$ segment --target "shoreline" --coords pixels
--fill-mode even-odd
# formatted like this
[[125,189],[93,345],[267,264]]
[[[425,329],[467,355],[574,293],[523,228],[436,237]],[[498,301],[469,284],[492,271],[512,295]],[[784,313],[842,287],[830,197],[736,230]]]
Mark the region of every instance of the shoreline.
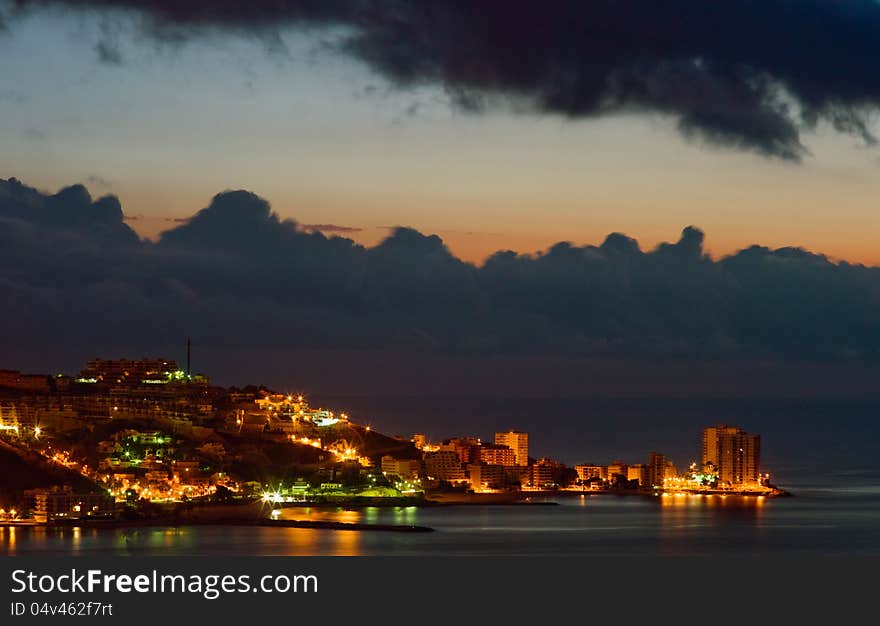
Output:
[[327,520],[289,519],[271,519],[269,513],[286,509],[359,510],[370,508],[438,508],[458,506],[527,507],[559,506],[553,498],[565,497],[606,496],[654,498],[658,497],[691,496],[702,497],[785,498],[794,496],[791,492],[779,488],[771,492],[715,490],[664,490],[654,491],[632,490],[570,490],[494,493],[489,494],[459,493],[433,494],[413,502],[303,502],[276,504],[268,504],[260,500],[235,503],[207,503],[186,508],[178,506],[157,517],[128,519],[101,519],[57,520],[48,523],[29,520],[5,520],[0,523],[0,528],[121,528],[207,526],[211,525],[280,527],[338,530],[369,530],[407,532],[432,532],[434,528],[412,525],[376,524]]
[[[0,528],[72,529],[179,528],[205,526],[250,526],[328,530],[420,533],[435,532],[434,528],[425,526],[300,519],[272,519],[266,516],[266,511],[296,508],[358,510],[377,506],[365,503],[291,503],[281,506],[269,506],[258,500],[245,503],[229,504],[207,504],[164,517],[140,519],[92,519],[55,521],[50,523],[21,520],[0,522]],[[791,497],[791,493],[781,489],[776,493],[736,492],[721,490],[694,492],[680,490],[655,492],[623,490],[583,491],[565,490],[530,493],[543,498],[590,496],[638,496],[646,498],[679,496],[764,497],[772,498]],[[427,498],[416,504],[402,505],[428,508],[462,506],[504,506],[511,507],[558,506],[559,502],[546,499],[535,500],[518,494],[447,494],[466,498],[453,497],[445,501]],[[402,506],[389,503],[386,508]]]
[[406,532],[434,532],[435,528],[414,525],[373,524],[354,522],[341,522],[325,520],[281,520],[261,519],[255,520],[229,519],[176,521],[172,520],[150,519],[148,520],[80,520],[61,523],[0,523],[0,528],[10,527],[16,528],[63,529],[81,528],[100,529],[150,528],[177,528],[207,526],[254,526],[284,528],[303,528],[327,530]]

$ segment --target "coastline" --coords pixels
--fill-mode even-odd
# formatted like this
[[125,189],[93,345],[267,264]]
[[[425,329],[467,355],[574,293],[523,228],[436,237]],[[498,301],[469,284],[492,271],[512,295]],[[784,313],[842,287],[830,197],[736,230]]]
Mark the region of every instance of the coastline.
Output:
[[[31,520],[0,521],[0,528],[27,528],[50,529],[80,528],[97,529],[213,527],[231,526],[244,527],[293,528],[348,531],[368,531],[402,533],[426,533],[435,531],[433,527],[402,524],[380,524],[317,519],[273,519],[270,512],[294,508],[326,510],[330,509],[357,510],[377,506],[369,503],[290,503],[271,505],[258,499],[247,502],[231,504],[214,503],[172,508],[164,514],[142,519],[92,519],[66,520],[44,523]],[[417,503],[403,506],[425,508],[471,506],[513,507],[556,506],[560,503],[549,499],[558,497],[613,496],[639,496],[645,498],[687,496],[763,498],[791,497],[792,493],[777,488],[775,492],[767,493],[721,490],[707,490],[696,492],[681,490],[674,491],[610,490],[585,491],[569,490],[465,494],[461,493],[431,494]],[[400,504],[386,503],[385,508],[400,507]]]
[[25,521],[0,523],[0,527],[55,529],[72,528],[109,529],[128,528],[171,527],[176,528],[206,526],[254,526],[284,528],[302,528],[334,530],[409,532],[433,532],[433,528],[424,526],[395,524],[376,524],[327,520],[272,519],[266,516],[264,508],[253,503],[237,505],[222,505],[214,507],[208,506],[186,511],[186,515],[179,514],[139,519],[86,519],[59,521],[44,523]]
[[[184,509],[175,509],[164,515],[140,519],[85,519],[58,521],[47,523],[25,520],[0,522],[0,527],[27,528],[124,528],[214,526],[255,526],[285,528],[309,528],[314,529],[401,532],[434,532],[434,528],[415,525],[379,524],[325,520],[291,519],[270,519],[268,511],[292,508],[337,509],[354,510],[378,506],[370,503],[288,503],[271,506],[257,500],[245,503],[231,504],[206,504]],[[555,506],[559,503],[548,501],[537,501],[514,497],[518,494],[462,494],[477,497],[441,500],[423,499],[417,503],[403,505],[429,508],[465,505]],[[402,505],[387,503],[386,508]]]
[[171,527],[175,528],[209,526],[255,526],[289,528],[304,528],[334,530],[366,531],[415,532],[434,532],[434,528],[424,526],[408,525],[370,524],[361,523],[307,520],[265,520],[247,521],[238,519],[218,520],[190,520],[182,523],[171,520],[153,519],[149,520],[108,520],[104,521],[88,520],[84,521],[80,520],[63,523],[46,524],[36,523],[0,523],[0,527],[57,529],[62,528],[84,528],[99,529]]

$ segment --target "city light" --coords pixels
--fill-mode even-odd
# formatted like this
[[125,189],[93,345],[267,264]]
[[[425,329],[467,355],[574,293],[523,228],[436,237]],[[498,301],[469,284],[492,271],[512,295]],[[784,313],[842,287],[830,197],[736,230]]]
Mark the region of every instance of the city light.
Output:
[[[188,384],[179,388],[172,386],[153,393],[143,387],[109,392],[102,386],[76,397],[91,402],[87,419],[126,418],[122,426],[108,428],[104,440],[95,442],[95,462],[67,435],[67,426],[56,428],[43,413],[38,424],[35,411],[5,414],[6,422],[0,421],[0,433],[34,432],[32,440],[5,439],[99,485],[104,498],[138,508],[146,502],[175,503],[200,500],[206,506],[220,493],[226,503],[232,498],[264,503],[274,510],[289,502],[356,502],[361,498],[407,498],[409,502],[434,499],[441,492],[465,500],[476,494],[506,494],[514,499],[527,492],[578,491],[580,498],[605,493],[664,496],[669,502],[697,502],[697,498],[733,495],[757,496],[760,500],[785,493],[770,483],[770,473],[758,471],[758,446],[750,443],[755,436],[733,427],[711,427],[708,431],[737,442],[735,467],[726,458],[715,459],[704,434],[703,462],[691,461],[680,474],[665,455],[650,452],[647,462],[630,464],[620,460],[568,467],[549,458],[529,459],[527,433],[512,430],[495,433],[494,442],[475,436],[460,436],[430,444],[425,434],[416,433],[411,438],[363,435],[374,430],[371,425],[354,423],[346,412],[311,407],[298,396],[261,391],[242,398],[234,388],[224,400],[195,408]],[[289,447],[282,458],[286,468],[301,469],[286,486],[255,485],[236,476],[230,461],[252,452],[270,473],[278,463],[263,445],[285,442]],[[57,515],[72,518],[90,515],[95,506],[72,502]],[[136,431],[127,417],[150,423]],[[126,380],[121,373],[101,380]],[[138,385],[146,378],[136,376],[131,384]],[[307,446],[321,453],[312,453],[297,446]]]

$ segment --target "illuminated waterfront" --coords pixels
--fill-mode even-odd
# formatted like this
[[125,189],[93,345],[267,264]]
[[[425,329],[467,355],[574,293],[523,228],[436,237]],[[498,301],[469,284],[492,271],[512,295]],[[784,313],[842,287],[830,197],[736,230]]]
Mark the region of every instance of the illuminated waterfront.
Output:
[[499,554],[515,555],[654,554],[769,554],[773,553],[880,554],[880,540],[875,533],[880,521],[880,487],[865,482],[837,491],[823,485],[798,485],[798,497],[781,499],[690,496],[645,498],[596,495],[559,497],[557,506],[479,506],[368,508],[352,510],[300,507],[283,509],[283,518],[387,524],[416,524],[434,527],[438,532],[423,534],[229,526],[105,528],[0,528],[2,552],[10,554],[83,555],[99,553],[166,555],[464,555]]

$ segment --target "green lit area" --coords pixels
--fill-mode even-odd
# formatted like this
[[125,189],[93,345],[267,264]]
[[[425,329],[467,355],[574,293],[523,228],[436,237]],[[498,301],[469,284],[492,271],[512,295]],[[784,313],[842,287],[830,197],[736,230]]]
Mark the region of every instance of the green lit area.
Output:
[[165,385],[171,383],[180,383],[198,381],[202,380],[203,377],[196,375],[190,375],[181,370],[170,371],[162,372],[161,377],[142,379],[141,383],[149,385]]
[[160,463],[173,461],[176,455],[175,440],[169,435],[159,432],[150,433],[132,433],[118,439],[112,452],[106,457],[111,465],[115,467],[137,466],[147,461],[151,461]]
[[335,482],[318,482],[312,477],[313,483],[300,478],[290,485],[279,484],[266,487],[261,497],[264,503],[275,504],[332,501],[351,501],[359,499],[408,499],[424,496],[418,481],[396,481],[392,483],[379,477],[373,476],[355,483]]
[[717,474],[703,473],[691,473],[691,480],[702,486],[713,486],[717,484],[718,480]]

